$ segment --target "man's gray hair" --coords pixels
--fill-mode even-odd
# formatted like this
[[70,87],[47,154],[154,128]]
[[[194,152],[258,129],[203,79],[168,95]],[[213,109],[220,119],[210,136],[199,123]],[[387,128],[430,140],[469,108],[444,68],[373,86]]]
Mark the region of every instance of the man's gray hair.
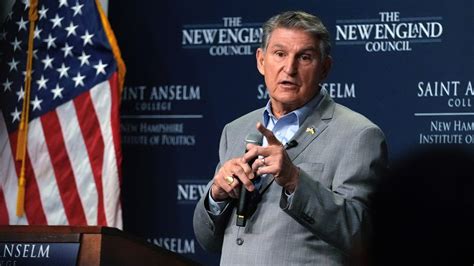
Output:
[[267,47],[270,37],[273,31],[278,28],[293,29],[300,29],[313,35],[319,42],[319,51],[321,55],[321,59],[324,60],[325,57],[330,55],[331,46],[330,41],[329,32],[318,17],[302,11],[287,11],[276,15],[272,17],[266,22],[262,25],[263,32],[261,48],[265,51]]

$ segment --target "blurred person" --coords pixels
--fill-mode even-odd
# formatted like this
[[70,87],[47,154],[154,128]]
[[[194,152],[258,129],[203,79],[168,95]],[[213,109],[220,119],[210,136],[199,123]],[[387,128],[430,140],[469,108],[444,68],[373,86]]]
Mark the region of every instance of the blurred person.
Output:
[[393,164],[388,174],[382,180],[376,191],[373,202],[373,239],[370,251],[369,260],[371,265],[473,265],[474,261],[473,243],[474,207],[474,153],[455,147],[434,147],[415,152]]

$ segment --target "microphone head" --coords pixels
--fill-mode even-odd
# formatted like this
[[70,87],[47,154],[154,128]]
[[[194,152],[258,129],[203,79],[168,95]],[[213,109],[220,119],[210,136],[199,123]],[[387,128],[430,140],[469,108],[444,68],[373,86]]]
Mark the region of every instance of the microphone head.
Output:
[[263,139],[263,135],[255,133],[251,133],[247,135],[245,139],[246,144],[249,144],[262,145]]

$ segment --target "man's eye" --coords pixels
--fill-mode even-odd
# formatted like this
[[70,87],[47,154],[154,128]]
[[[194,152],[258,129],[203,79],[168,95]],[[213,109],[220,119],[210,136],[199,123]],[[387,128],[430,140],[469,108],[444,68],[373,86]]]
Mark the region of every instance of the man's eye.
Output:
[[300,59],[303,61],[310,61],[312,60],[312,56],[310,55],[304,54],[300,56]]
[[275,55],[279,57],[283,57],[284,55],[284,53],[280,51],[276,51],[278,52],[275,52]]

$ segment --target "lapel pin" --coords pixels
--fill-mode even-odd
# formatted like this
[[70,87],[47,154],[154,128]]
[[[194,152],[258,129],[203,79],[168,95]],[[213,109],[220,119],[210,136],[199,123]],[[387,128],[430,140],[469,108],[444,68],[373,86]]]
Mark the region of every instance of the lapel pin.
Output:
[[311,134],[311,135],[315,134],[315,129],[312,127],[308,127],[306,130],[306,132]]

